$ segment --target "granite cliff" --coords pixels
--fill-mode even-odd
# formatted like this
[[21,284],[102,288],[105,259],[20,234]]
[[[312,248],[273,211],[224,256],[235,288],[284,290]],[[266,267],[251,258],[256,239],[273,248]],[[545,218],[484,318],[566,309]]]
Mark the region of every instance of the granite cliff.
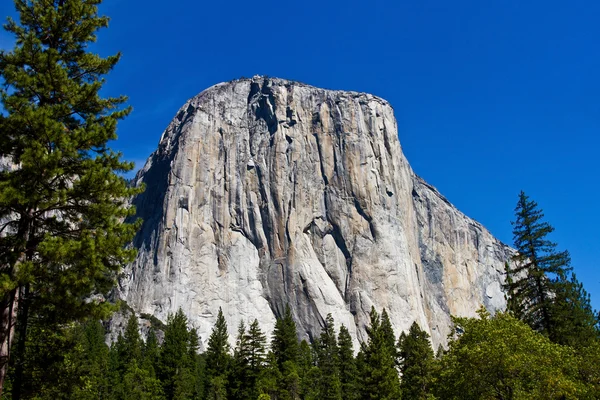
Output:
[[412,170],[402,152],[392,108],[385,100],[369,94],[321,89],[281,79],[257,77],[215,85],[186,102],[161,137],[159,146],[136,176],[136,184],[146,183],[147,191],[133,200],[144,223],[133,244],[140,250],[135,262],[127,267],[118,292],[136,312],[151,314],[162,320],[181,306],[205,344],[220,306],[224,311],[232,335],[241,318],[248,322],[256,318],[269,333],[287,303],[291,305],[301,338],[318,335],[326,315],[332,312],[337,324],[346,324],[356,341],[365,339],[371,306],[386,308],[398,335],[415,321],[431,334],[434,345],[445,342],[451,315],[472,316],[482,303],[492,312],[506,306],[501,287],[503,265],[511,250],[492,236],[484,227],[462,214],[434,188],[423,181]]

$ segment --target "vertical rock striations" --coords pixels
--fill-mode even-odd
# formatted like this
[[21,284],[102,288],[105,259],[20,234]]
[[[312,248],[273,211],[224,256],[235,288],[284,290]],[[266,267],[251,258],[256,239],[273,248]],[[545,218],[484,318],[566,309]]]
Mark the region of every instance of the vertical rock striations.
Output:
[[363,93],[325,90],[286,80],[258,77],[214,85],[186,103],[162,135],[159,145],[135,179],[146,184],[146,192],[133,200],[144,223],[134,243],[140,249],[136,261],[126,269],[119,294],[138,312],[153,314],[162,320],[181,306],[205,342],[221,306],[231,327],[256,317],[263,328],[270,331],[287,303],[291,304],[302,338],[318,334],[328,312],[347,327],[355,339],[364,340],[370,306],[387,309],[397,334],[415,321],[431,333],[434,344],[444,343],[449,330],[450,314],[473,315],[481,303],[493,311],[506,305],[500,287],[503,264],[510,250],[480,225],[462,214],[434,189],[414,174],[400,148],[393,110],[385,100]]

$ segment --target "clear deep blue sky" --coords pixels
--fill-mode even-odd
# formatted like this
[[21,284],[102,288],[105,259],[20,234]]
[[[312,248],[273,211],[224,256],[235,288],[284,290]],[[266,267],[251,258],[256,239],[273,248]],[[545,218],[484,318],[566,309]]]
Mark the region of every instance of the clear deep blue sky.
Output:
[[[127,94],[135,112],[119,125],[119,139],[114,146],[139,165],[155,149],[161,133],[183,102],[214,83],[261,74],[296,80],[320,87],[368,92],[386,98],[395,108],[402,147],[414,170],[441,191],[457,208],[479,221],[501,240],[512,244],[511,221],[520,189],[537,201],[556,230],[551,238],[571,253],[573,267],[591,295],[594,306],[600,309],[600,218],[597,205],[600,198],[598,155],[600,138],[600,0],[378,1],[208,1],[104,0],[100,10],[112,18],[109,28],[101,32],[94,50],[104,55],[122,51],[122,61],[107,78],[106,94]],[[0,16],[15,15],[11,0],[0,2]],[[11,47],[12,39],[4,32],[0,33],[0,47]]]

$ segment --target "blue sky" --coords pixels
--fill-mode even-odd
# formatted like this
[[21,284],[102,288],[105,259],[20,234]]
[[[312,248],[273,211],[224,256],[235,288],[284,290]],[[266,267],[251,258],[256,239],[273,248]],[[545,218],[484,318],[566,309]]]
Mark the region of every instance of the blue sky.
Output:
[[[503,242],[512,243],[511,222],[519,190],[523,190],[538,202],[556,231],[551,238],[571,253],[573,267],[591,295],[594,306],[600,309],[600,240],[598,202],[600,198],[598,152],[600,145],[600,2],[596,0],[558,0],[352,1],[199,1],[105,0],[100,9],[112,19],[109,28],[101,32],[94,50],[105,56],[121,50],[124,58],[107,79],[106,94],[127,94],[135,112],[119,125],[119,139],[114,146],[139,165],[156,146],[161,133],[181,105],[193,95],[218,82],[261,74],[296,80],[322,87],[369,92],[389,100],[395,110],[403,149],[416,173],[438,188],[459,209],[482,223]],[[0,16],[14,14],[10,0],[0,3]],[[0,32],[0,47],[10,46],[11,38]]]

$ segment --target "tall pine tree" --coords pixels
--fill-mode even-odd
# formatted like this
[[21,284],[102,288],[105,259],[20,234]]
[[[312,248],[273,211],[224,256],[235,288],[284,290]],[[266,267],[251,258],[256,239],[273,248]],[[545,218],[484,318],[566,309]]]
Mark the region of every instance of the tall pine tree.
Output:
[[402,375],[401,384],[403,399],[412,400],[425,400],[429,398],[432,388],[435,358],[427,332],[423,331],[415,321],[410,328],[408,334],[402,333],[398,341],[398,348],[400,371]]
[[388,328],[381,324],[380,317],[373,306],[370,313],[371,325],[367,328],[368,342],[362,344],[358,359],[360,381],[362,397],[366,399],[376,399],[391,400],[400,398],[400,384],[396,367],[395,349],[390,348]]
[[276,322],[271,345],[273,354],[274,354],[280,369],[282,369],[283,365],[286,361],[297,362],[298,356],[298,343],[296,325],[293,319],[291,309],[287,304],[283,318],[278,318]]
[[340,378],[342,397],[345,400],[349,400],[358,399],[359,393],[357,383],[357,378],[358,372],[354,355],[352,339],[348,330],[344,325],[341,325],[338,337],[339,359]]
[[508,303],[514,315],[527,323],[535,330],[551,337],[554,326],[551,313],[551,304],[554,297],[551,279],[556,276],[565,276],[569,269],[570,258],[567,251],[557,252],[555,243],[549,241],[546,236],[555,230],[551,225],[543,220],[544,215],[535,201],[531,200],[525,193],[521,191],[515,211],[516,219],[513,223],[514,244],[518,253],[513,257],[514,267],[509,266],[506,271],[508,283],[506,289],[511,299]]
[[320,380],[319,384],[320,394],[320,398],[330,400],[341,400],[341,386],[339,368],[339,350],[336,337],[334,325],[334,320],[331,314],[328,314],[318,343],[318,366],[320,370]]
[[535,330],[547,336],[553,341],[560,344],[585,345],[598,338],[598,314],[592,310],[588,296],[583,287],[571,273],[570,258],[568,251],[557,252],[556,245],[546,237],[555,230],[548,222],[543,221],[544,216],[537,204],[521,191],[515,212],[516,220],[513,224],[514,245],[518,252],[513,258],[513,266],[506,264],[506,285],[508,310]]
[[228,391],[229,385],[228,379],[232,362],[231,357],[229,353],[230,347],[228,340],[228,331],[226,322],[221,307],[219,309],[216,322],[209,337],[207,349],[205,354],[206,358],[206,386],[208,390],[209,398],[218,398]]
[[[100,0],[14,0],[20,22],[9,19],[4,28],[16,36],[16,47],[11,51],[0,51],[0,100],[5,111],[0,117],[0,153],[6,166],[0,173],[0,219],[2,223],[0,242],[0,392],[3,383],[17,320],[19,324],[19,352],[24,353],[29,315],[54,323],[104,314],[110,307],[101,299],[112,287],[120,267],[132,259],[135,251],[124,248],[133,237],[136,227],[122,221],[134,212],[126,200],[136,192],[116,173],[132,169],[132,164],[121,161],[121,155],[108,148],[109,141],[116,139],[116,123],[131,111],[123,107],[126,97],[101,97],[99,93],[104,83],[104,77],[118,62],[120,54],[103,58],[86,50],[88,45],[96,40],[96,31],[108,25],[108,18],[97,14]],[[20,387],[18,366],[12,393]]]
[[164,334],[164,338],[160,353],[158,377],[159,377],[163,385],[165,397],[169,400],[174,399],[178,388],[182,384],[179,381],[181,377],[189,367],[189,332],[187,328],[187,318],[180,308],[176,314],[168,316],[167,323]]

